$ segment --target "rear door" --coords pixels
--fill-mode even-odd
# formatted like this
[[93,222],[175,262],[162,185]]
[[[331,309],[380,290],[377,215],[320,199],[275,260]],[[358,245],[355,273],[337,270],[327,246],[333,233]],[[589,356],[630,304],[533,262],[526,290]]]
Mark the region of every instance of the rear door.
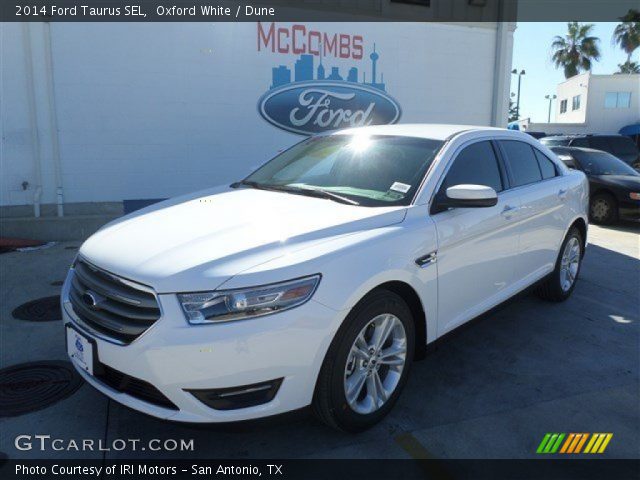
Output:
[[566,223],[561,210],[567,194],[564,182],[554,162],[539,150],[528,143],[515,140],[500,140],[499,144],[509,176],[509,180],[513,190],[519,197],[520,205],[519,220],[521,224],[520,230],[519,253],[515,268],[515,280],[524,286],[536,280],[553,269],[562,239],[565,233]]
[[[438,280],[438,335],[441,335],[483,312],[506,298],[505,291],[513,282],[514,266],[517,262],[518,242],[517,220],[518,202],[517,194],[506,190],[506,173],[499,163],[493,143],[488,140],[466,143],[456,153],[438,189],[431,207],[431,215],[436,227],[438,242],[437,260]],[[494,207],[445,209],[438,206],[437,199],[451,186],[460,184],[478,184],[493,187],[498,193],[498,203]]]
[[617,136],[613,137],[609,137],[613,152],[609,152],[619,158],[629,165],[633,165],[638,159],[639,153],[636,146],[631,138],[623,136]]

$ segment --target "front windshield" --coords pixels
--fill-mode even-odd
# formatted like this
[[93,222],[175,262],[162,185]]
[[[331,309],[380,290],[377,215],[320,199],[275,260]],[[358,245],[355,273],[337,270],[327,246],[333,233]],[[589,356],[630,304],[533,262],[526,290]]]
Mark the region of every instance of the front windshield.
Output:
[[640,175],[631,167],[612,155],[605,152],[588,152],[576,151],[571,153],[580,164],[585,173],[592,175],[629,175],[636,176]]
[[408,205],[420,184],[423,177],[444,142],[430,139],[398,136],[366,136],[362,134],[336,134],[309,138],[277,156],[248,177],[242,183],[258,186],[304,190],[318,190],[342,196],[360,205],[377,206]]

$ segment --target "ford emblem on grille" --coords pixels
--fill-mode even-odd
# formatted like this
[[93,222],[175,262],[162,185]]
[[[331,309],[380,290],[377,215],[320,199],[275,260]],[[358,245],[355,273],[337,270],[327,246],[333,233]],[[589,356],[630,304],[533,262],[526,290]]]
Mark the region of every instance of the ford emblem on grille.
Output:
[[86,306],[92,309],[99,309],[100,302],[104,301],[104,297],[102,297],[94,292],[88,290],[82,295],[82,299]]

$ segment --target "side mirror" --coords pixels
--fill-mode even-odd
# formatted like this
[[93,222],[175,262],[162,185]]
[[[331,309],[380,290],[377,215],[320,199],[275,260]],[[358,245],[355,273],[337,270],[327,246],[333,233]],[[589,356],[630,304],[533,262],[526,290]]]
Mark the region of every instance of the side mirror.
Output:
[[450,187],[446,189],[446,198],[443,199],[442,206],[450,208],[470,208],[491,207],[496,205],[498,200],[496,191],[492,188],[488,186],[468,184],[463,184]]

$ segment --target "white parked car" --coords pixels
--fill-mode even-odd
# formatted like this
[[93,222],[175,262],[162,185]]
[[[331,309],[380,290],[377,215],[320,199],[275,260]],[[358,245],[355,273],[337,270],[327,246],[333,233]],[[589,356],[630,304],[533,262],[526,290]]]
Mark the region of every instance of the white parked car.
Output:
[[431,342],[533,284],[544,299],[562,301],[574,290],[586,244],[588,185],[583,173],[566,168],[551,151],[526,134],[501,129],[442,125],[369,126],[309,138],[289,148],[240,182],[161,202],[111,223],[84,242],[64,284],[62,296],[68,353],[85,380],[115,401],[156,417],[185,422],[229,422],[277,414],[311,405],[324,422],[346,431],[358,431],[377,423],[394,405],[406,381],[413,359]]

